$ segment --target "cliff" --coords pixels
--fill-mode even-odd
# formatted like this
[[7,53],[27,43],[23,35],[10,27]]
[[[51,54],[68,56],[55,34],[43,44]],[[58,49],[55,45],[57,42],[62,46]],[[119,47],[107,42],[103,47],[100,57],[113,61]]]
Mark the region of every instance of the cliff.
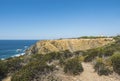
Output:
[[114,42],[114,39],[112,38],[97,38],[95,39],[68,39],[54,40],[43,40],[38,42],[34,45],[29,48],[26,52],[28,54],[44,54],[52,52],[57,52],[61,51],[68,50],[72,52],[81,50],[85,50],[99,47],[103,46],[112,42]]
[[[108,80],[115,81],[120,81],[120,76],[119,78],[120,73],[120,69],[119,71],[120,66],[118,66],[120,63],[120,59],[119,61],[120,55],[120,37],[115,36],[113,40],[113,38],[88,38],[72,39],[52,40],[45,40],[37,42],[37,43],[29,48],[29,49],[25,52],[32,55],[25,55],[18,57],[11,58],[4,60],[0,61],[0,68],[2,73],[1,76],[0,75],[2,81],[24,81],[22,80],[29,81],[54,81],[52,80],[59,81],[77,81],[75,80],[84,81],[99,81],[97,80],[104,81],[110,81]],[[82,52],[78,50],[87,50],[88,51]],[[61,51],[63,52],[57,53],[59,52],[55,53],[54,52],[55,51]],[[66,51],[64,51],[65,50],[69,50],[72,52]],[[3,75],[8,75],[7,77]],[[100,47],[99,49],[96,47]],[[74,51],[78,51],[78,52],[74,52]],[[48,53],[50,54],[46,54],[44,53]],[[51,52],[53,52],[54,53],[50,53]],[[91,49],[89,50],[86,49]]]

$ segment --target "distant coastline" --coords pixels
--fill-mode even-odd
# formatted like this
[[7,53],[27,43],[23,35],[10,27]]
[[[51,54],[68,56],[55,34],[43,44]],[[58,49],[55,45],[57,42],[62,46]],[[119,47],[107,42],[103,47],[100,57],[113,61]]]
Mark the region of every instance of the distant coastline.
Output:
[[0,59],[3,60],[7,58],[13,57],[17,57],[25,54],[25,50],[29,48],[29,47],[34,44],[39,40],[0,40]]

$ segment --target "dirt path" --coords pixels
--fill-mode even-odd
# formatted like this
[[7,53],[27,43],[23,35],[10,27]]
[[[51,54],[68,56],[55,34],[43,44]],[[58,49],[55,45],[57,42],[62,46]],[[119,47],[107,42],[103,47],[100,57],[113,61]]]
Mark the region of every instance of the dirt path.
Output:
[[78,79],[80,76],[80,80],[83,81],[120,81],[120,78],[116,77],[119,75],[115,75],[103,76],[99,76],[95,71],[94,73],[94,69],[93,66],[89,63],[82,63],[84,70],[84,71],[79,77],[77,76]]
[[67,75],[63,73],[65,72],[61,72],[61,71],[56,74],[58,78],[59,76],[62,80],[63,81],[120,81],[120,76],[119,76],[116,74],[111,75],[107,76],[100,76],[95,72],[94,71],[93,65],[89,63],[82,63],[84,70],[84,72],[79,75],[75,76]]
[[[100,76],[95,72],[94,71],[93,65],[89,63],[82,63],[84,70],[80,75],[75,76],[69,75],[64,73],[62,68],[61,68],[55,73],[54,73],[56,77],[58,77],[59,79],[63,79],[61,80],[63,81],[120,81],[120,76],[114,73],[112,75],[106,76]],[[3,81],[11,81],[11,77],[8,77],[2,80]],[[60,80],[58,80],[58,81],[62,81]]]

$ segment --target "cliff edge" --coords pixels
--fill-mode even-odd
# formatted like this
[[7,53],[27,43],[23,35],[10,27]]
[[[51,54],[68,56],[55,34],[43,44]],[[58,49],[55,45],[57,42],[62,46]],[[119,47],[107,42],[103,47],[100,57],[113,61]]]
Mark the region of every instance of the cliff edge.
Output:
[[34,45],[29,48],[26,52],[26,54],[44,54],[52,52],[57,52],[67,50],[71,51],[71,52],[83,50],[86,50],[94,48],[100,47],[113,42],[116,41],[112,38],[102,38],[90,39],[86,39],[82,38],[80,39],[68,39],[54,40],[43,40],[38,42]]

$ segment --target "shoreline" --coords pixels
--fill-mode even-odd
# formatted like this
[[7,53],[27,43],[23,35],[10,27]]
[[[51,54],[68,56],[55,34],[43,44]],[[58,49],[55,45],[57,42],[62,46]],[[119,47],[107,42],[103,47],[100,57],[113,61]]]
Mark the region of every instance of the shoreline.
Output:
[[21,53],[13,55],[7,58],[0,58],[0,60],[5,60],[9,58],[12,58],[21,56],[25,55],[25,51],[24,53]]

